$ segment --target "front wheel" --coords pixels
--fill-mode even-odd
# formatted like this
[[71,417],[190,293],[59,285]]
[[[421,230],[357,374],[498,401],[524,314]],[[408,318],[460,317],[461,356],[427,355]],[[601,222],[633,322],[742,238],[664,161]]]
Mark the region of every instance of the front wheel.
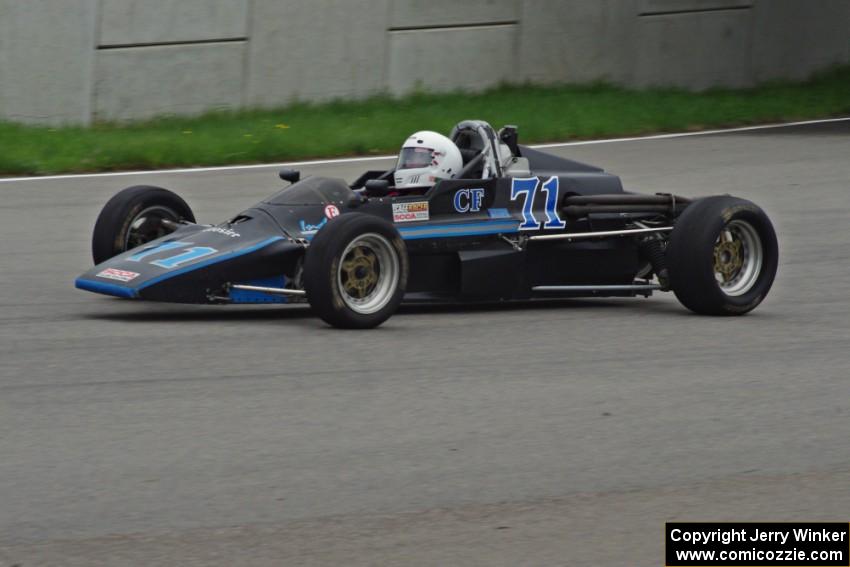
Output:
[[729,196],[716,196],[698,200],[689,205],[676,222],[666,253],[670,277],[670,285],[680,302],[689,309],[699,314],[716,315],[739,315],[753,310],[765,297],[773,284],[778,264],[778,245],[774,228],[764,211],[749,201]]
[[311,307],[327,323],[338,328],[372,328],[381,324],[396,311],[404,295],[408,273],[408,259],[405,245],[397,231],[391,224],[380,218],[359,213],[348,213],[331,220],[313,237],[306,255],[303,274],[305,290]]
[[122,190],[112,197],[103,208],[96,221],[92,239],[92,251],[95,264],[99,264],[121,253],[171,233],[175,223],[185,220],[194,223],[195,218],[191,209],[185,201],[176,194],[166,189],[150,186],[134,186]]

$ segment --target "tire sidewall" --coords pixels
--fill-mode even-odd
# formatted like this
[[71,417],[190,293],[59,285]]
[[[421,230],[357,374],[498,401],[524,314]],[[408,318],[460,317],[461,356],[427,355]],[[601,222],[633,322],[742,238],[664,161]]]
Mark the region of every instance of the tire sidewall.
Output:
[[99,264],[114,256],[126,251],[126,239],[132,223],[138,214],[148,208],[155,206],[162,206],[174,211],[182,221],[196,222],[194,215],[188,204],[176,194],[164,188],[151,186],[133,186],[120,191],[109,200],[100,212],[94,227],[92,239],[92,253],[95,264]]
[[[671,286],[678,299],[688,308],[699,313],[721,315],[734,315],[746,313],[761,303],[771,287],[778,267],[778,244],[772,223],[762,209],[750,201],[729,196],[719,196],[701,199],[689,205],[676,222],[667,251]],[[748,291],[738,296],[727,295],[715,280],[712,260],[715,243],[723,228],[735,220],[745,221],[753,227],[761,241],[763,258],[761,268],[756,280]]]
[[[328,221],[316,234],[312,240],[306,254],[304,268],[304,282],[308,300],[312,308],[326,323],[339,328],[371,328],[380,325],[396,311],[403,298],[409,271],[409,265],[406,247],[398,232],[393,225],[378,217],[361,213],[346,213]],[[339,289],[338,278],[342,254],[350,242],[362,234],[375,233],[387,239],[398,260],[398,275],[394,291],[387,303],[376,312],[366,314],[355,311],[346,304]]]

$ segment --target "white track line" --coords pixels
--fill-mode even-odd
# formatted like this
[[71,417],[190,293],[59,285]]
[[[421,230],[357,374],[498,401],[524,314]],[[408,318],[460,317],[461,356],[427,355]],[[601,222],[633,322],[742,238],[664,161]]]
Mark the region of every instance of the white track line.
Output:
[[[291,166],[312,166],[362,162],[395,159],[394,155],[300,161],[266,164],[259,164],[171,169],[82,174],[77,174],[0,178],[0,183],[28,181],[44,181],[53,180],[145,175],[156,174],[197,173],[235,171],[268,168],[279,168]],[[530,148],[541,149],[637,141],[658,140],[675,138],[721,134],[808,125],[850,121],[850,117],[835,118],[801,121],[709,130],[617,138],[531,145]]]
[[631,137],[579,141],[533,145],[532,148],[548,148],[609,143],[677,138],[695,136],[721,134],[797,126],[850,121],[850,117],[834,118],[769,124],[741,127],[673,133]]

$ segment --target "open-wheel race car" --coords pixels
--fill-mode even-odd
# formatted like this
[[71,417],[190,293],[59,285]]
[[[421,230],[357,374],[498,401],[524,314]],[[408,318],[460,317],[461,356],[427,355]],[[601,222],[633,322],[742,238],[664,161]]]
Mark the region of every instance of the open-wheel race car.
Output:
[[301,179],[298,171],[283,170],[279,176],[292,184],[220,224],[197,224],[189,206],[171,190],[140,185],[119,191],[104,207],[93,230],[94,267],[76,279],[77,288],[118,297],[177,303],[224,304],[308,302],[316,314],[332,326],[364,329],[382,324],[405,301],[495,301],[561,297],[648,296],[655,291],[673,291],[682,304],[698,314],[735,316],[752,310],[764,299],[774,280],[778,259],[777,239],[770,220],[756,204],[728,195],[691,199],[669,194],[625,193],[619,178],[600,169],[517,144],[516,128],[508,126],[497,132],[483,121],[461,121],[448,136],[458,153],[458,169],[443,168],[444,176],[417,190],[400,181],[416,167],[438,164],[444,155],[413,135],[393,170],[366,172],[352,183],[317,176]]

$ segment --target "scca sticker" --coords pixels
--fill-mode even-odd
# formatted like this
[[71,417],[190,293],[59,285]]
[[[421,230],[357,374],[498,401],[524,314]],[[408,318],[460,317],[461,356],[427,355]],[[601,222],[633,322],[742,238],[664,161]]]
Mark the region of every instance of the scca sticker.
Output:
[[395,203],[392,205],[393,217],[393,221],[397,223],[429,220],[429,205],[427,201],[418,201],[420,202],[400,203]]
[[139,276],[140,274],[136,272],[121,270],[113,268],[108,268],[95,275],[98,277],[120,281],[125,283],[131,281]]

